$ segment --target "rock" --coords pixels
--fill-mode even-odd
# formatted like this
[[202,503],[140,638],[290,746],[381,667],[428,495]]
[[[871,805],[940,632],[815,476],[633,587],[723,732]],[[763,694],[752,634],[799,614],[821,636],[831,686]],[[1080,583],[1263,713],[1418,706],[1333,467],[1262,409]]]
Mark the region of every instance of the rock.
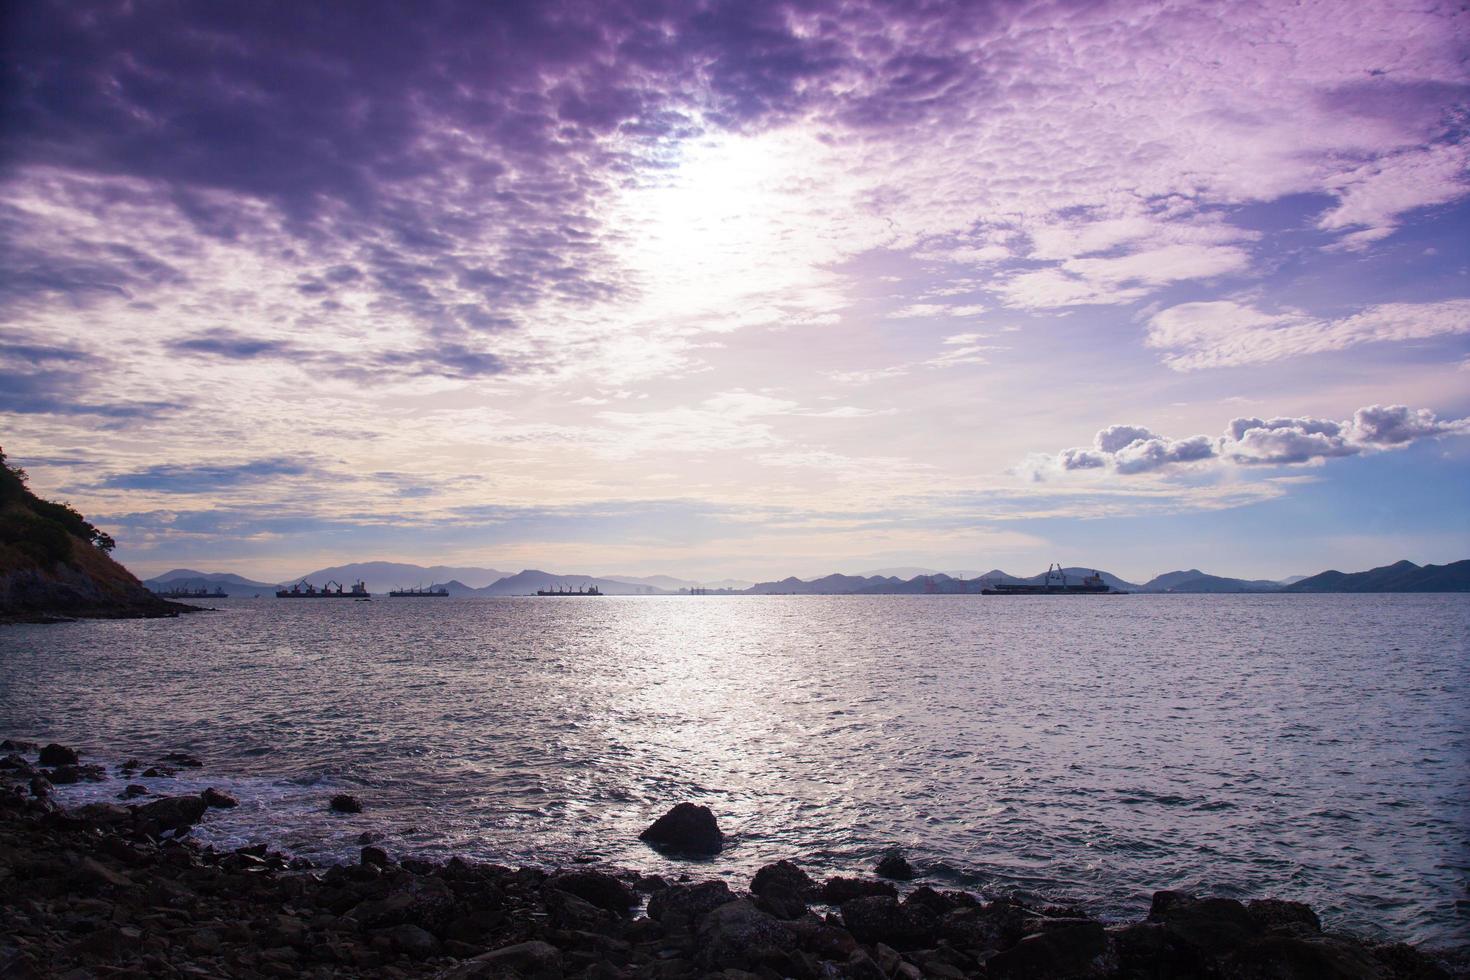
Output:
[[147,832],[154,833],[169,830],[179,832],[197,822],[205,813],[207,806],[203,799],[197,796],[181,796],[164,798],[138,807],[134,812],[134,821]]
[[763,867],[755,874],[751,884],[751,892],[757,895],[756,903],[761,909],[782,919],[797,919],[806,912],[809,901],[814,898],[818,890],[814,881],[801,869],[790,861],[783,860]]
[[389,863],[389,857],[384,849],[374,846],[366,846],[361,849],[359,861],[363,864],[375,865],[379,867],[386,867]]
[[700,917],[721,906],[737,899],[723,880],[711,880],[694,885],[676,884],[654,893],[648,903],[648,916],[655,920],[662,920],[672,915],[682,915],[691,920]]
[[73,749],[54,743],[50,743],[40,750],[39,761],[41,765],[50,767],[68,765],[76,765],[79,761],[78,753]]
[[359,800],[354,796],[347,794],[337,794],[332,797],[329,804],[329,809],[334,812],[356,814],[362,812],[363,808]]
[[1361,944],[1336,937],[1316,936],[1309,938],[1287,935],[1268,935],[1237,950],[1222,959],[1219,973],[1228,978],[1268,977],[1272,980],[1386,980],[1391,975]]
[[1091,978],[1109,976],[1117,965],[1110,961],[1106,931],[1100,922],[1085,922],[1028,936],[1012,947],[993,956],[986,961],[986,976],[995,980],[1030,980],[1034,978]]
[[915,875],[915,871],[900,849],[892,849],[885,854],[877,864],[875,870],[880,877],[897,880],[911,880]]
[[129,810],[111,803],[103,802],[97,802],[85,805],[73,811],[75,816],[97,826],[108,827],[120,825],[131,821],[133,816]]
[[40,775],[35,775],[30,781],[30,788],[33,795],[38,798],[45,798],[50,796],[54,788],[52,783],[45,777]]
[[171,778],[176,774],[176,770],[170,768],[166,767],[150,767],[142,772],[143,778]]
[[128,784],[118,798],[127,800],[149,795],[147,787],[140,784]]
[[1248,915],[1265,931],[1299,933],[1304,929],[1306,933],[1321,934],[1321,922],[1313,910],[1304,903],[1270,898],[1250,901],[1247,906]]
[[9,754],[0,759],[0,769],[6,770],[10,776],[19,778],[34,775],[36,771],[27,760],[17,754]]
[[37,744],[33,742],[18,740],[6,739],[0,742],[0,751],[9,752],[31,752],[37,750]]
[[748,900],[741,899],[724,904],[709,912],[701,919],[698,929],[698,962],[707,969],[735,968],[744,969],[757,969],[763,966],[777,968],[787,963],[789,950],[794,947],[796,936],[785,924],[761,911]]
[[[861,949],[853,950],[846,963],[843,976],[852,980],[887,980],[890,975],[879,963],[865,951]],[[894,971],[899,967],[895,963]]]
[[480,978],[522,977],[528,980],[562,980],[562,955],[559,949],[543,941],[534,940],[501,948],[466,961],[444,975],[446,980],[474,980]]
[[231,796],[210,786],[201,793],[201,799],[211,808],[229,809],[238,806],[238,801]]
[[143,767],[141,762],[136,759],[128,759],[118,767],[121,772],[128,773],[139,769]]
[[577,871],[553,875],[546,883],[546,887],[554,888],[575,895],[597,907],[621,915],[626,914],[638,901],[632,890],[620,880],[608,874],[595,871]]
[[75,765],[60,765],[53,769],[47,776],[54,785],[71,785],[80,781],[81,775],[79,768]]
[[828,879],[823,883],[819,896],[822,902],[832,905],[841,905],[853,899],[875,895],[884,895],[897,898],[897,888],[890,883],[864,879],[834,877]]
[[1171,945],[1192,951],[1199,957],[1210,958],[1242,947],[1263,931],[1244,906],[1236,900],[1219,898],[1197,898],[1180,892],[1163,891],[1154,893],[1148,921],[1164,922]]
[[161,761],[185,768],[200,768],[204,765],[201,761],[191,755],[180,752],[173,752],[163,756]]
[[782,860],[773,864],[766,865],[758,870],[752,880],[750,888],[752,893],[762,895],[774,891],[782,891],[793,892],[809,896],[815,895],[818,889],[813,879],[803,870],[791,861]]
[[723,835],[712,812],[708,807],[682,802],[663,815],[639,835],[640,839],[660,849],[691,854],[715,854],[720,852],[723,846]]
[[394,948],[414,959],[423,959],[436,955],[440,952],[440,943],[435,936],[421,927],[411,924],[402,924],[387,930],[383,933],[392,943]]
[[939,926],[939,917],[921,907],[902,905],[891,895],[872,895],[849,900],[841,905],[841,916],[844,925],[858,941],[869,944],[882,943],[900,949],[913,949],[931,945],[936,938]]

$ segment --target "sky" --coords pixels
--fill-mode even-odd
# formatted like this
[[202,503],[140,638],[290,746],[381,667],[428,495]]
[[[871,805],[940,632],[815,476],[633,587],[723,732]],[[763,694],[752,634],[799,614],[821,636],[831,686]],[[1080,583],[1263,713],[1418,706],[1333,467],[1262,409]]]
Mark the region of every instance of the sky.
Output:
[[118,539],[117,558],[144,576],[182,565],[277,580],[322,565],[366,559],[750,580],[911,566],[1037,572],[1051,561],[1101,567],[1137,581],[1177,567],[1256,578],[1470,558],[1470,13],[1460,3],[1301,2],[454,2],[321,4],[37,1],[0,15],[0,445],[42,495],[68,500]]

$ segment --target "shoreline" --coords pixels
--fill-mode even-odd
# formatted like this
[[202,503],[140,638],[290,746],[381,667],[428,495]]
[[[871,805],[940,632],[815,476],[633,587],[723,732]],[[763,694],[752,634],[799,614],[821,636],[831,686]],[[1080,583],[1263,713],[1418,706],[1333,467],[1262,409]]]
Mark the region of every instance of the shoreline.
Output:
[[[221,852],[192,840],[189,831],[235,801],[210,789],[197,796],[144,796],[62,810],[50,797],[51,782],[103,780],[123,784],[63,747],[4,742],[0,757],[0,936],[0,975],[76,975],[655,977],[729,976],[858,977],[874,980],[972,977],[1118,977],[1149,976],[1438,978],[1466,970],[1411,946],[1323,932],[1315,912],[1301,903],[1262,898],[1247,902],[1158,891],[1144,920],[1106,923],[1078,907],[1037,906],[905,883],[904,861],[883,868],[893,878],[836,876],[817,882],[788,860],[764,866],[743,890],[709,874],[707,859],[673,880],[601,864],[516,869],[454,858],[442,863],[392,856],[366,840],[357,863],[320,866],[255,844]],[[158,763],[200,769],[198,760],[174,754]]]

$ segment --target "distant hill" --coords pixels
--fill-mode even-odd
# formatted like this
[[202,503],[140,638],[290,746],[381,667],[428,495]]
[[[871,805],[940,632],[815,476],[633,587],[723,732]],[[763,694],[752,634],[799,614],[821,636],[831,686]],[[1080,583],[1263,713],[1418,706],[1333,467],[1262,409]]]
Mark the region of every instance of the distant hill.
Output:
[[1153,592],[1204,593],[1276,592],[1281,590],[1281,584],[1271,580],[1248,580],[1210,575],[1195,569],[1165,573],[1156,577],[1143,585],[1141,591]]
[[211,591],[218,586],[228,594],[261,593],[272,592],[278,587],[274,584],[258,582],[230,573],[206,573],[188,569],[174,569],[144,581],[143,584],[155,592],[168,591],[175,589],[197,589],[202,587]]
[[622,582],[633,585],[649,586],[655,589],[673,593],[694,588],[730,590],[738,591],[750,588],[754,584],[748,581],[729,579],[710,581],[700,581],[678,578],[666,575],[644,576],[617,575],[609,574],[600,577],[612,581]]
[[[968,579],[942,573],[927,573],[904,580],[895,576],[852,576],[836,574],[810,580],[803,580],[792,577],[777,581],[760,583],[745,591],[750,594],[819,594],[824,595],[937,594],[976,593],[983,587],[999,582],[1021,583],[1041,583],[1047,574],[1043,572],[1028,578],[1018,578],[997,569]],[[1121,591],[1137,591],[1140,587],[1106,572],[1100,572],[1101,577],[1110,586]],[[1069,581],[1079,582],[1092,573],[1093,569],[1077,567],[1064,569]]]
[[0,622],[45,620],[58,617],[114,618],[174,616],[196,608],[163,600],[149,592],[137,578],[109,556],[115,542],[69,505],[40,499],[27,487],[25,471],[8,465],[0,450]]
[[1406,560],[1355,574],[1331,570],[1301,580],[1282,589],[1283,593],[1302,593],[1345,592],[1352,593],[1411,592],[1470,592],[1470,560],[1463,560],[1448,564],[1419,566]]
[[320,569],[289,580],[293,582],[306,580],[320,587],[330,579],[349,586],[358,579],[364,581],[370,594],[385,593],[393,589],[428,585],[434,582],[447,582],[455,579],[470,589],[483,588],[507,577],[510,573],[489,568],[445,566],[441,565],[429,566],[394,562],[375,561],[354,563]]
[[533,595],[537,590],[559,588],[583,589],[594,585],[605,595],[663,594],[663,591],[649,585],[631,584],[627,582],[581,574],[557,574],[529,568],[514,575],[506,576],[486,587],[475,590],[474,595],[493,596]]
[[773,582],[758,583],[745,591],[750,594],[815,594],[834,595],[872,592],[875,587],[895,587],[904,583],[899,578],[872,576],[854,576],[834,574],[806,581],[792,577]]

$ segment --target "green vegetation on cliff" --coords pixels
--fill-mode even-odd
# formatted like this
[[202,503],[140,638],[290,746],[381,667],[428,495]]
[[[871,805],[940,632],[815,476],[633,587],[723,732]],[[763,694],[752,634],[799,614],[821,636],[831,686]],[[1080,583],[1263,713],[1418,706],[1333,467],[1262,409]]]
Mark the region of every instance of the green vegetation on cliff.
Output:
[[9,464],[0,449],[0,620],[39,619],[61,616],[118,617],[174,615],[185,607],[156,598],[128,571],[108,556],[116,543],[71,506],[39,498],[27,487],[25,471]]

